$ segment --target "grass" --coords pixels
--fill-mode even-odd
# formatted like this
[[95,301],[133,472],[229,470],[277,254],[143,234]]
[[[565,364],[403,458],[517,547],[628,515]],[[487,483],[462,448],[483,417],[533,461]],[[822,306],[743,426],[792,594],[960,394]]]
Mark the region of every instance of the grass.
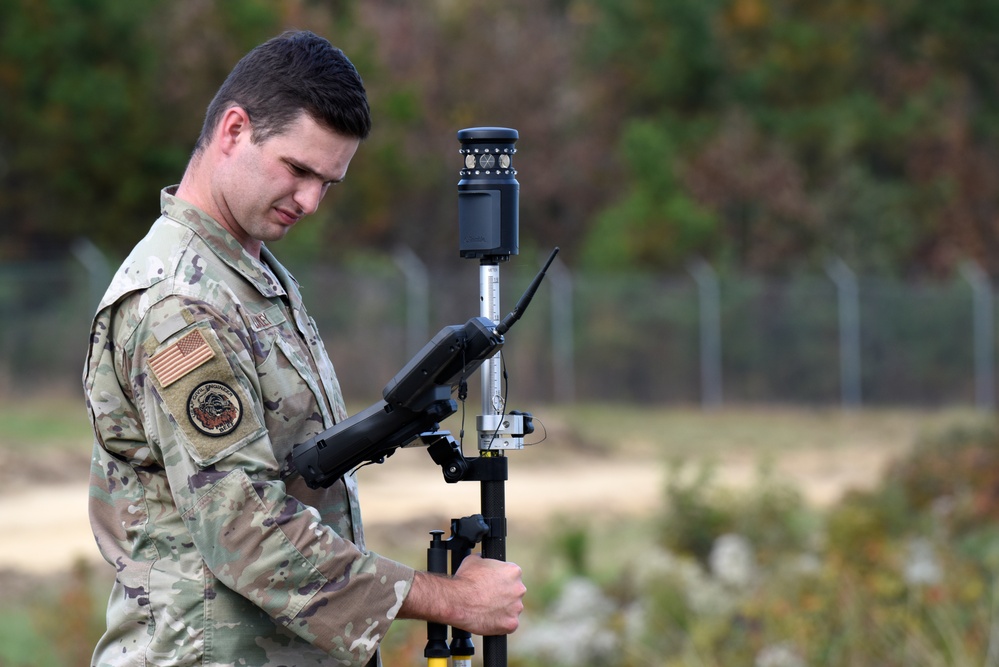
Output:
[[0,665],[18,666],[23,665],[51,665],[58,664],[58,658],[50,643],[42,639],[37,631],[35,619],[30,614],[26,614],[20,611],[2,611],[0,615],[0,659]]
[[550,413],[564,423],[570,424],[580,437],[630,454],[658,454],[685,457],[713,456],[746,451],[764,454],[813,449],[826,449],[856,445],[908,446],[922,433],[947,428],[950,423],[979,419],[972,410],[956,408],[927,410],[911,409],[869,409],[850,412],[834,408],[823,408],[734,406],[712,411],[684,408],[665,408],[595,404],[551,408]]
[[39,448],[60,450],[77,449],[83,444],[89,446],[92,437],[83,396],[52,395],[41,398],[19,398],[9,397],[0,402],[0,448],[12,451],[35,450]]

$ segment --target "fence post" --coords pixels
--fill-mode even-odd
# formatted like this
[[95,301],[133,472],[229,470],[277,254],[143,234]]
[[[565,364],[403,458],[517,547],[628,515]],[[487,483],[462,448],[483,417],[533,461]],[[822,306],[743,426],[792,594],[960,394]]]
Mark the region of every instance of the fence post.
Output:
[[986,411],[992,411],[995,407],[995,388],[993,343],[994,337],[993,298],[992,287],[988,277],[978,264],[971,262],[961,264],[960,270],[963,277],[969,284],[973,293],[973,340],[975,375],[975,398],[977,408]]
[[105,256],[95,244],[87,238],[81,236],[71,244],[71,252],[87,272],[88,277],[89,297],[92,303],[91,315],[96,311],[112,277],[111,268]]
[[429,283],[428,272],[425,265],[413,251],[407,246],[400,246],[394,251],[393,258],[396,265],[404,275],[406,284],[406,347],[408,355],[414,355],[426,344],[429,315]]
[[551,344],[553,360],[554,385],[554,398],[556,402],[564,404],[575,402],[574,338],[573,317],[574,310],[573,295],[573,277],[570,271],[560,259],[556,258],[548,273],[551,283],[552,340]]
[[701,400],[703,409],[716,409],[722,406],[722,371],[721,356],[722,352],[720,302],[720,290],[716,272],[705,260],[699,259],[691,264],[688,269],[698,286],[701,377]]
[[838,306],[840,375],[841,402],[844,409],[860,408],[862,398],[861,391],[860,319],[859,312],[859,291],[855,273],[838,257],[826,263],[826,272],[837,288]]

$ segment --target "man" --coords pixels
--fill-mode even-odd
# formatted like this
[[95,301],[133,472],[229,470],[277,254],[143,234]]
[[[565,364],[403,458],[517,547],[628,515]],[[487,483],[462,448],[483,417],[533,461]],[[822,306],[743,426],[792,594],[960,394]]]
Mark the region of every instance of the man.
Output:
[[310,490],[289,464],[292,448],[347,417],[339,385],[314,323],[304,309],[298,285],[264,245],[281,238],[303,217],[314,212],[330,187],[344,180],[351,158],[371,126],[362,80],[343,53],[310,32],[285,33],[254,49],[235,66],[207,110],[204,128],[179,186],[162,191],[162,214],[115,275],[93,323],[83,383],[96,436],[91,479],[91,522],[100,550],[116,571],[105,634],[95,651],[94,665],[198,664],[207,665],[361,665],[377,662],[377,646],[395,617],[446,623],[482,635],[508,634],[517,628],[524,590],[519,567],[510,563],[470,557],[451,579],[417,571],[364,550],[355,479],[348,475],[326,490]]

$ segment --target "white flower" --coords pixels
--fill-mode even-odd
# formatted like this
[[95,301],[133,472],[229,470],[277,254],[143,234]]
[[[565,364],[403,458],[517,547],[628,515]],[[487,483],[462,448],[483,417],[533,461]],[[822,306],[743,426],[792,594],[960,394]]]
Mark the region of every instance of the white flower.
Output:
[[805,661],[799,656],[791,644],[786,642],[764,647],[758,654],[754,662],[754,667],[807,667]]
[[937,559],[932,543],[924,538],[916,538],[907,543],[906,556],[903,568],[903,575],[906,582],[911,586],[922,586],[938,584],[942,579],[942,570]]
[[755,556],[749,540],[739,534],[725,534],[718,537],[713,544],[708,560],[711,571],[716,578],[726,584],[739,588],[746,588],[756,577],[756,567]]
[[544,619],[522,620],[522,626],[518,632],[511,636],[511,652],[543,660],[550,664],[572,665],[606,663],[619,649],[619,639],[607,627],[609,620],[616,610],[614,603],[603,594],[595,583],[583,578],[576,578],[567,582],[559,598],[553,605]]

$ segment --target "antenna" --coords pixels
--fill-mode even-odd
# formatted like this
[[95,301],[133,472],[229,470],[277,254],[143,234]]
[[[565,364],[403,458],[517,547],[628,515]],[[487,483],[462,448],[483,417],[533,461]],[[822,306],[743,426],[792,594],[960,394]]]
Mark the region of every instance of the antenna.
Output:
[[512,311],[507,315],[497,327],[496,332],[500,335],[505,334],[514,323],[518,321],[532,300],[546,273],[559,251],[559,247],[556,246],[549,256],[546,262],[540,271],[535,277]]

